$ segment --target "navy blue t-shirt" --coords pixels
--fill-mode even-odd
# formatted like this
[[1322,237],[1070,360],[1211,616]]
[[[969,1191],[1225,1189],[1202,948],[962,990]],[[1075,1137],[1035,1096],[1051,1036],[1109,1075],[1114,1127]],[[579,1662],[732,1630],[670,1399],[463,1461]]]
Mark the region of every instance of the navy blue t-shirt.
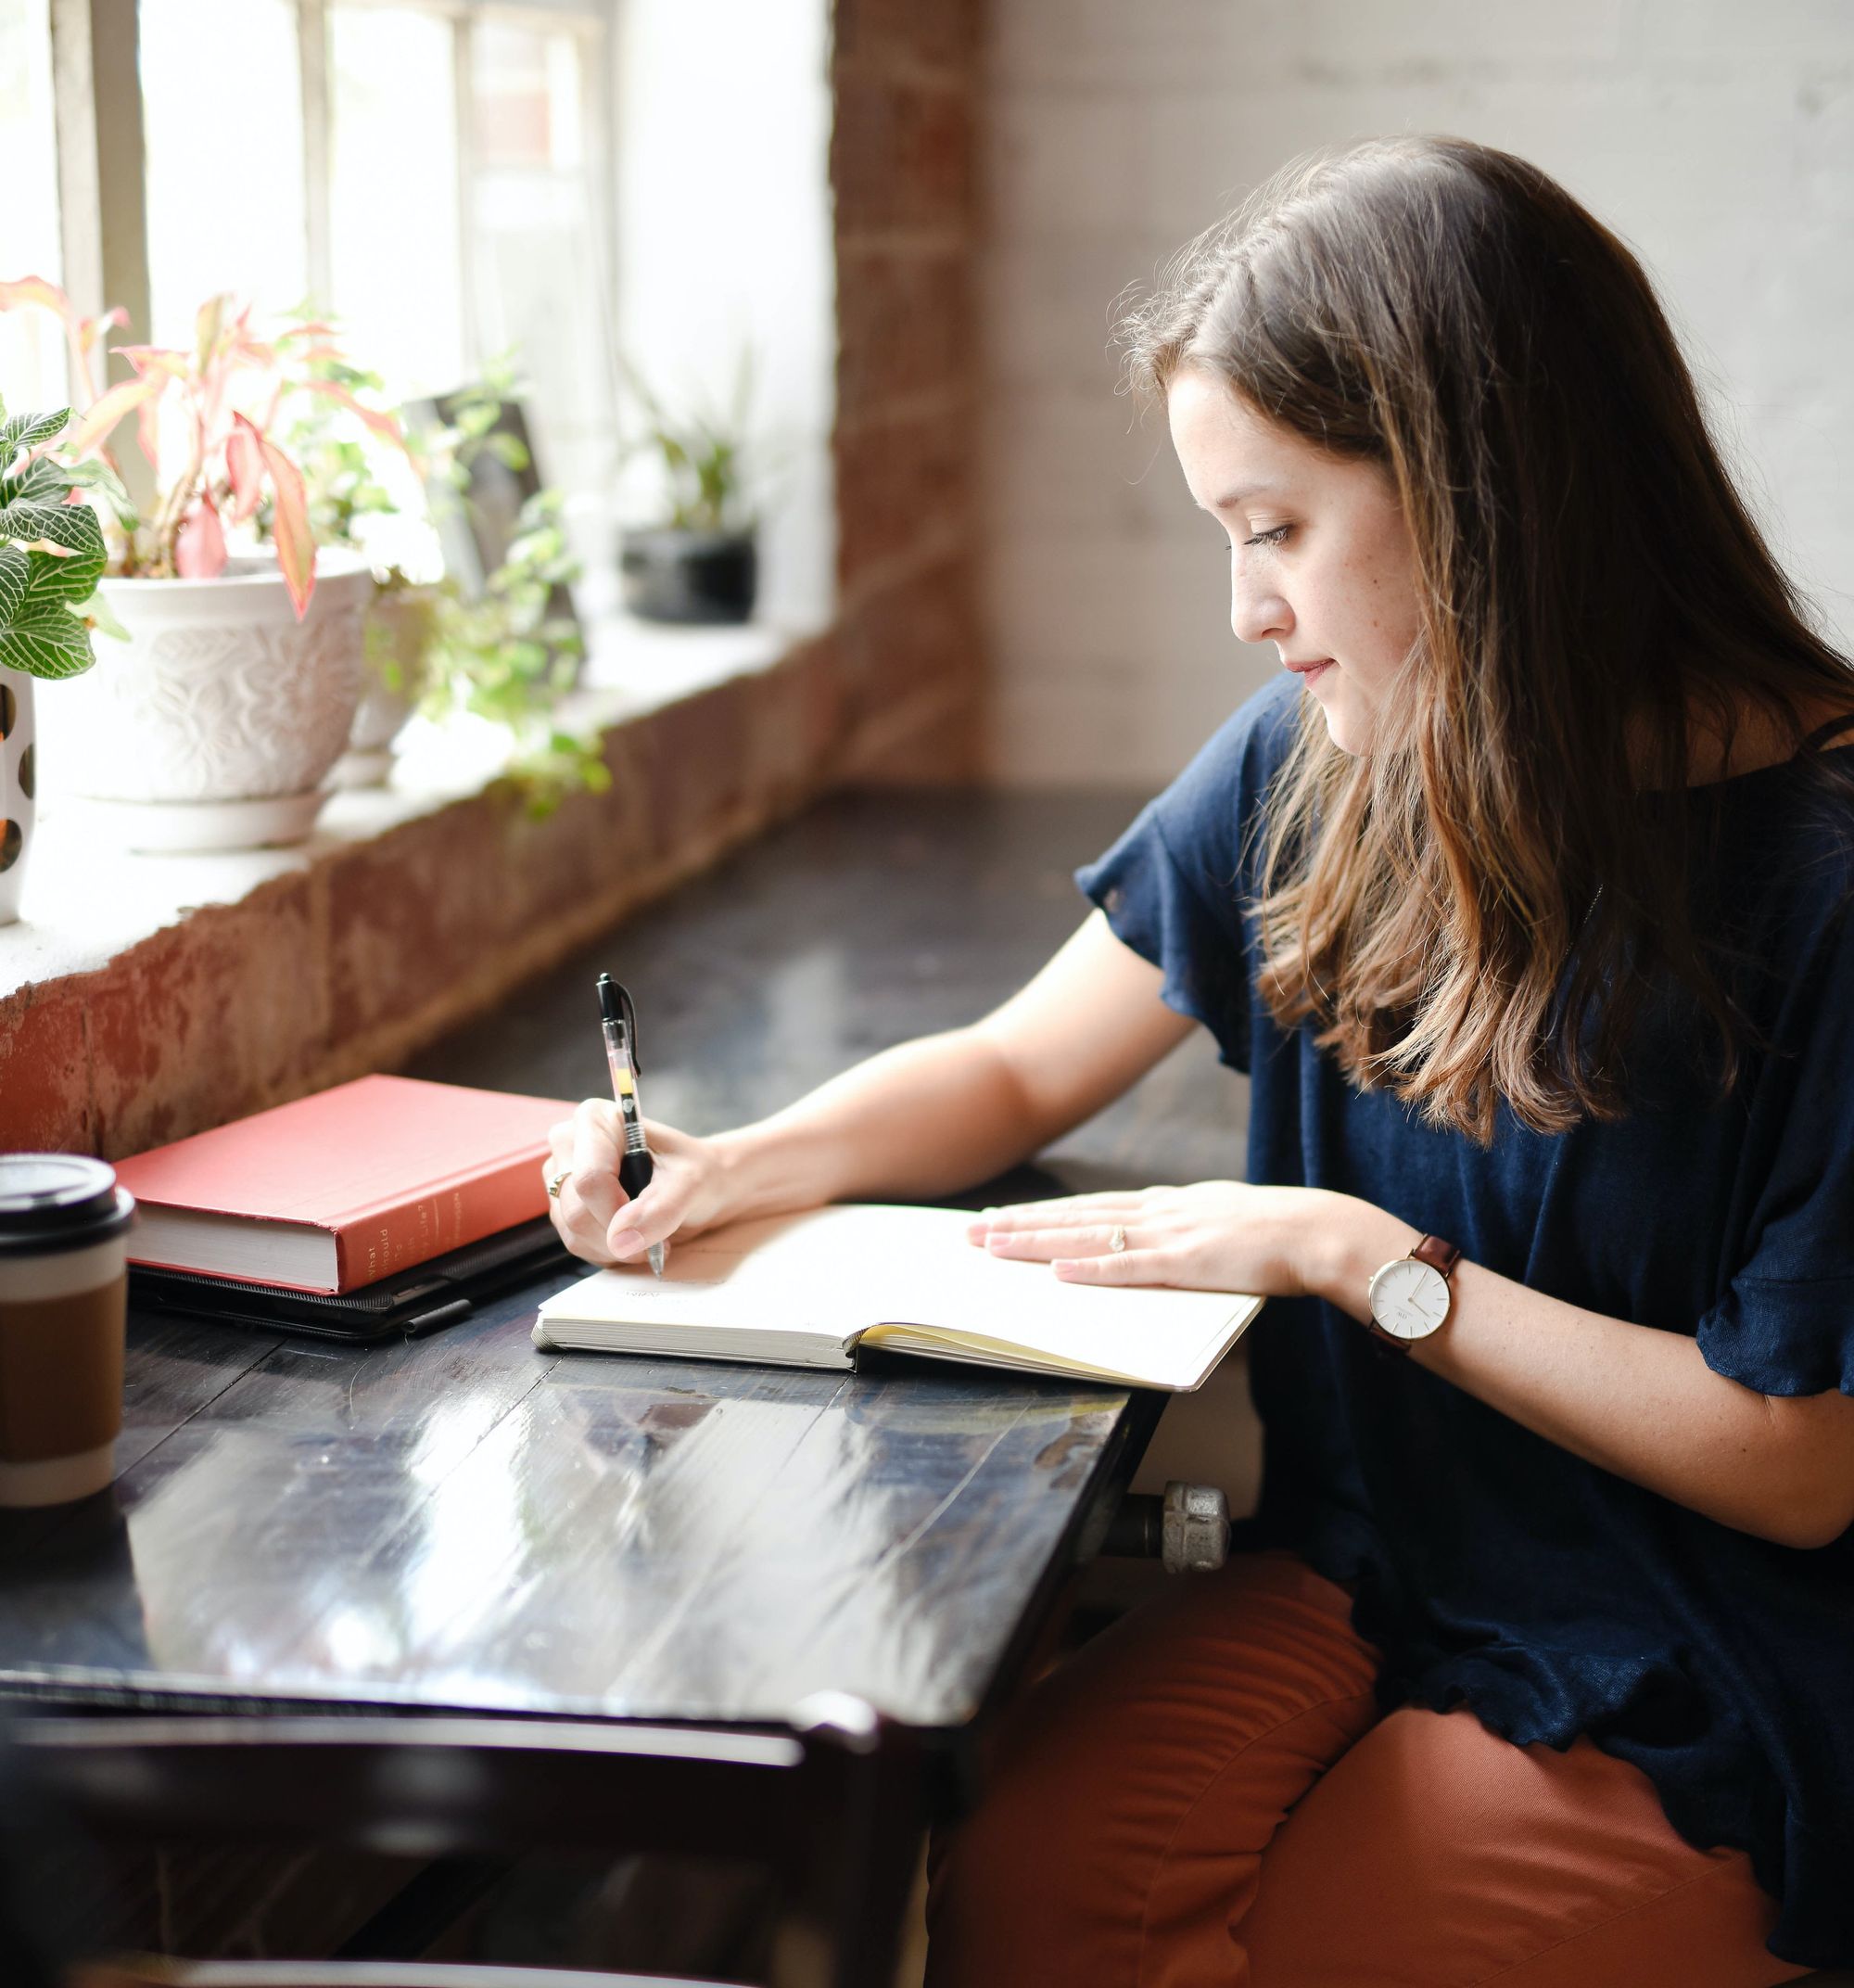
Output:
[[[1622,1119],[1542,1137],[1501,1110],[1492,1148],[1432,1128],[1389,1093],[1355,1090],[1305,1025],[1284,1032],[1253,995],[1256,812],[1295,733],[1299,685],[1283,677],[1247,703],[1102,859],[1076,875],[1123,941],[1163,970],[1163,1000],[1211,1029],[1225,1063],[1251,1077],[1249,1179],[1361,1195],[1504,1277],[1602,1315],[1695,1337],[1713,1370],[1768,1395],[1854,1390],[1854,920],[1842,914],[1854,879],[1854,818],[1815,775],[1785,764],[1690,790],[1681,804],[1719,811],[1718,848],[1695,902],[1730,908],[1745,970],[1734,986],[1769,1048],[1750,1049],[1729,1101],[1667,1041],[1631,1064],[1652,1100]],[[1324,1301],[1274,1299],[1251,1328],[1251,1380],[1266,1438],[1259,1537],[1295,1549],[1328,1578],[1356,1583],[1355,1627],[1383,1651],[1380,1704],[1469,1705],[1489,1728],[1515,1742],[1568,1746],[1581,1733],[1649,1775],[1677,1831],[1695,1846],[1737,1845],[1782,1907],[1770,1950],[1799,1965],[1854,1962],[1854,1532],[1816,1551],[1785,1548],[1737,1531],[1581,1460],[1413,1361],[1384,1358],[1365,1328]]]

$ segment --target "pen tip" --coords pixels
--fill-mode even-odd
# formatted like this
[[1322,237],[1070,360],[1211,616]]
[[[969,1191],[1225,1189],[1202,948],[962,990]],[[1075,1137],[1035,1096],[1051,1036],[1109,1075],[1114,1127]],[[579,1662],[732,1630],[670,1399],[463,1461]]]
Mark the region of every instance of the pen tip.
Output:
[[663,1243],[650,1245],[647,1253],[649,1264],[654,1275],[660,1279],[664,1273],[665,1251]]

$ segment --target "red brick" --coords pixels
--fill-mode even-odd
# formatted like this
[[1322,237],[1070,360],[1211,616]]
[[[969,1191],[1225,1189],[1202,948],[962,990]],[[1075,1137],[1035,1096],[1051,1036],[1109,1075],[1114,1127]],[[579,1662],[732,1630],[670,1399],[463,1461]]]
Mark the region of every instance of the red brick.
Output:
[[903,739],[886,744],[881,751],[869,754],[857,760],[852,772],[857,784],[883,786],[918,786],[970,784],[982,772],[980,707],[975,695],[959,701],[952,709],[940,709]]
[[840,419],[854,419],[878,408],[885,401],[966,385],[976,363],[977,328],[970,259],[956,248],[928,256],[884,250],[845,250],[838,262],[838,404]]
[[949,558],[858,604],[840,631],[843,688],[852,737],[878,729],[897,706],[940,688],[973,694],[983,675],[983,641],[977,608],[975,571],[971,557]]
[[202,909],[121,955],[94,979],[87,1001],[93,1079],[102,1152],[116,1158],[224,1121],[311,1088],[327,1043],[326,992],[308,880],[297,875],[266,886],[239,905]]
[[838,57],[860,63],[879,64],[887,61],[916,61],[967,75],[975,70],[980,40],[981,0],[837,0],[833,11],[834,43]]
[[745,730],[750,718],[750,684],[738,679],[653,714],[642,728],[640,748],[654,839],[651,854],[657,860],[670,859],[712,838],[719,826],[737,815],[747,799]]
[[970,408],[963,402],[953,402],[941,411],[840,429],[835,440],[839,529],[838,567],[841,585],[846,593],[868,569],[946,534],[947,524],[967,521],[971,514],[972,457]]
[[589,906],[622,896],[630,878],[652,859],[653,832],[648,817],[648,797],[636,754],[629,746],[629,728],[618,727],[606,737],[603,757],[613,783],[603,794],[578,790],[563,797],[554,811],[538,820],[524,809],[510,815],[505,826],[508,866],[522,880],[509,905],[511,939],[584,913]]
[[815,790],[834,749],[834,736],[819,734],[815,725],[817,661],[797,656],[782,668],[750,680],[750,713],[745,736],[747,785],[756,806],[771,820],[787,814]]
[[814,784],[827,782],[839,758],[846,723],[846,707],[842,686],[843,666],[838,634],[834,630],[808,646],[794,662],[793,679],[798,720],[803,728],[803,759]]
[[443,1004],[504,940],[519,912],[511,897],[522,887],[505,855],[505,824],[521,804],[510,787],[502,785],[333,857],[326,869],[330,1026],[337,1043],[412,1017],[425,1004]]
[[973,223],[976,180],[973,109],[968,94],[854,74],[838,75],[831,150],[831,172],[839,237],[860,230],[928,228],[970,233]]
[[80,976],[38,988],[27,987],[0,1004],[0,1150],[99,1152],[96,1118],[91,1093],[89,1063],[84,1026],[84,992],[95,976]]

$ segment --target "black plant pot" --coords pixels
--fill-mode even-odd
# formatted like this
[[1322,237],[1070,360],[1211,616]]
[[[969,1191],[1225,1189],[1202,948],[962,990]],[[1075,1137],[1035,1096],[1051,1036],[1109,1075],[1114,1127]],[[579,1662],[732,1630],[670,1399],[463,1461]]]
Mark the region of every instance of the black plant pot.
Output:
[[752,533],[715,533],[665,527],[623,532],[620,559],[623,602],[628,611],[641,618],[667,623],[742,623],[751,617],[756,590],[756,548]]

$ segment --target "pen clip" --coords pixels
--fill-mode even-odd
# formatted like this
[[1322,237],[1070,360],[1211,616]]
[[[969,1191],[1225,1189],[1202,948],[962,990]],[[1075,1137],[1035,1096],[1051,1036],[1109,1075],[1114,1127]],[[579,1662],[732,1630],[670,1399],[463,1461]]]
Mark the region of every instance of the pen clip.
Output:
[[634,1076],[641,1076],[636,1013],[633,1001],[626,988],[607,975],[601,975],[603,997],[603,986],[609,986],[618,1004],[626,1032],[627,1045]]

